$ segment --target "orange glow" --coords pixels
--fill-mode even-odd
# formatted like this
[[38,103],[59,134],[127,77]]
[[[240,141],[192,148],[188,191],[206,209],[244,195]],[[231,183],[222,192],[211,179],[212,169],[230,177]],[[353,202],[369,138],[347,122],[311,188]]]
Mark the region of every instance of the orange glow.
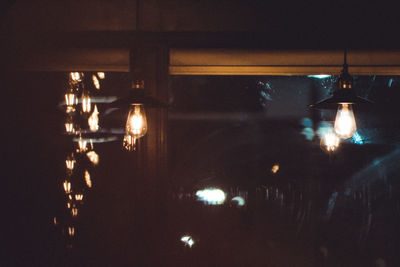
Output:
[[92,80],[94,85],[97,90],[100,90],[100,83],[97,77],[95,76],[97,75],[92,75]]
[[105,77],[105,73],[103,72],[97,72],[97,74],[100,79],[104,79]]
[[74,169],[74,164],[75,166],[76,160],[74,158],[73,153],[71,156],[67,156],[67,158],[65,162],[66,162],[66,168],[71,171]]
[[67,208],[70,209],[71,207],[71,203],[69,202],[67,202]]
[[88,119],[88,123],[91,131],[97,131],[99,128],[99,120],[98,116],[99,112],[98,113],[97,105],[95,105],[94,108],[94,110]]
[[72,200],[72,195],[70,193],[68,196],[69,200]]
[[124,138],[123,142],[123,146],[126,150],[131,151],[135,151],[136,149],[136,138],[132,137],[134,136],[129,135],[125,135]]
[[56,225],[58,224],[56,217],[54,217],[53,220],[53,224]]
[[82,153],[87,151],[88,150],[87,145],[87,141],[83,139],[80,136],[78,143],[78,147],[77,152]]
[[86,185],[89,187],[87,188],[91,188],[92,187],[92,183],[89,172],[86,170],[85,171],[85,179]]
[[72,72],[71,71],[70,76],[71,81],[76,82],[80,82],[82,79],[81,74],[78,72]]
[[279,170],[280,167],[279,164],[276,164],[272,166],[271,171],[273,174],[276,174]]
[[71,183],[68,181],[64,181],[63,186],[65,193],[67,193],[67,194],[71,193]]
[[75,228],[70,226],[68,228],[68,235],[72,237],[73,236],[75,235]]
[[83,194],[75,194],[75,200],[78,201],[82,201],[83,199]]
[[89,159],[94,165],[98,165],[99,161],[99,155],[94,151],[90,151],[86,153],[86,154]]
[[129,135],[135,138],[139,138],[143,136],[147,133],[147,122],[146,115],[143,104],[132,104],[127,118],[126,125],[126,135]]
[[85,113],[89,113],[91,110],[91,99],[88,93],[83,91],[81,100],[82,104],[82,111]]
[[72,208],[71,211],[72,217],[77,217],[78,213],[78,209],[76,208]]

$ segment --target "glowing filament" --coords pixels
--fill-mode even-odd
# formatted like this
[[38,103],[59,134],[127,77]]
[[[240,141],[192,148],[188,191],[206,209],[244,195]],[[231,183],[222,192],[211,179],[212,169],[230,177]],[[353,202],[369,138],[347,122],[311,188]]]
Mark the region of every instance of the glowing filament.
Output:
[[76,94],[75,94],[71,92],[66,94],[65,95],[65,101],[66,105],[70,107],[77,104],[78,102],[78,100]]
[[356,131],[356,124],[354,115],[351,104],[339,104],[338,110],[337,112],[334,126],[336,134],[341,138],[347,139],[348,138],[352,137],[353,135]]
[[100,79],[104,79],[105,77],[105,73],[103,72],[97,72],[97,74]]
[[125,135],[123,141],[123,146],[126,150],[131,151],[135,151],[136,149],[136,138],[132,137],[134,136],[129,135]]
[[74,133],[75,131],[74,126],[72,122],[66,122],[65,125],[66,133]]
[[91,99],[89,95],[87,94],[89,93],[82,93],[82,100],[81,98],[82,104],[82,111],[85,113],[89,113],[91,110]]
[[53,224],[56,225],[57,225],[57,220],[55,216],[53,219]]
[[74,82],[80,82],[81,80],[81,76],[79,72],[71,72],[70,75],[70,79]]
[[74,164],[75,166],[76,161],[73,156],[72,154],[71,158],[69,155],[67,158],[65,162],[66,162],[66,168],[71,171],[74,169]]
[[340,138],[333,132],[329,132],[325,134],[324,135],[321,141],[323,146],[326,151],[331,152],[335,151],[339,146],[340,144]]
[[72,208],[71,211],[72,216],[75,217],[78,215],[78,209],[76,208]]
[[87,145],[87,141],[83,139],[80,136],[78,143],[78,148],[77,152],[78,152],[82,153],[87,151],[88,149]]
[[144,108],[142,104],[132,104],[129,112],[126,124],[126,135],[129,135],[135,138],[139,138],[143,136],[147,133],[147,121],[145,112]]
[[70,237],[71,235],[71,237],[75,235],[75,228],[70,226],[69,228],[68,226],[68,233]]
[[67,194],[71,193],[71,183],[67,181],[64,181],[63,186],[65,193]]
[[98,113],[97,105],[95,105],[94,108],[94,110],[91,115],[88,119],[88,123],[91,131],[97,131],[99,128],[99,120],[98,116],[99,112]]
[[101,89],[100,88],[100,83],[97,77],[95,76],[97,75],[92,75],[92,80],[94,85],[97,90]]
[[90,151],[86,153],[86,154],[89,159],[94,165],[98,165],[99,161],[99,155],[94,151]]
[[68,196],[69,200],[72,200],[72,195],[70,193]]
[[75,194],[75,200],[78,201],[82,201],[83,199],[83,194]]
[[70,209],[71,207],[71,203],[69,202],[67,202],[67,208]]
[[88,171],[86,170],[85,169],[85,174],[84,174],[86,185],[89,187],[87,188],[91,188],[92,187],[92,183],[90,175]]

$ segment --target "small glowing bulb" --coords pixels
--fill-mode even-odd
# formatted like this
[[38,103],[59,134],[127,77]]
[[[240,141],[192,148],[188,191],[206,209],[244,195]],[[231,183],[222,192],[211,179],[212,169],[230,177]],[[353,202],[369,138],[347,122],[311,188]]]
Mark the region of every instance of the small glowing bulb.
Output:
[[92,75],[92,80],[94,85],[97,90],[100,90],[100,83],[97,77],[95,76],[97,75]]
[[58,224],[56,217],[54,217],[53,220],[53,224],[56,225]]
[[105,77],[105,73],[103,72],[97,72],[97,74],[100,79],[104,79]]
[[276,174],[279,170],[280,167],[279,164],[276,164],[272,166],[271,171],[273,174]]
[[71,211],[71,213],[73,217],[77,217],[78,213],[78,209],[76,208],[72,208]]
[[97,105],[95,105],[94,108],[94,110],[88,119],[88,123],[91,131],[96,132],[99,128],[99,119],[98,115],[99,113],[97,107]]
[[92,186],[92,183],[89,172],[86,170],[85,169],[85,173],[84,175],[86,184],[88,187],[89,188],[93,187]]
[[75,194],[75,200],[78,201],[82,201],[83,199],[83,194]]
[[65,124],[66,133],[70,133],[70,134],[75,132],[74,126],[72,122],[68,122],[68,120]]
[[76,82],[80,82],[81,80],[81,74],[78,72],[72,72],[71,71],[70,76],[71,81]]
[[71,235],[71,237],[75,235],[75,228],[70,226],[69,228],[68,226],[68,233],[70,237]]
[[65,193],[67,193],[67,194],[71,193],[71,183],[67,181],[64,181],[63,186]]
[[69,202],[67,202],[67,208],[70,209],[71,207],[71,203]]
[[78,147],[77,152],[78,152],[82,153],[87,151],[88,149],[87,145],[87,141],[83,139],[80,137],[78,141]]
[[82,95],[82,100],[81,98],[82,104],[82,111],[85,113],[89,113],[91,110],[91,99],[88,93],[87,92],[83,92]]
[[339,147],[340,143],[340,138],[332,131],[324,134],[323,138],[321,140],[321,144],[324,149],[328,152],[333,152]]
[[145,112],[143,104],[132,104],[127,118],[126,127],[126,135],[129,135],[136,139],[141,137],[145,135],[147,132],[147,121]]
[[74,159],[73,153],[71,156],[67,156],[67,158],[65,162],[66,162],[66,168],[71,171],[74,169],[74,165],[76,162],[75,157]]
[[352,137],[353,135],[356,131],[356,123],[353,111],[351,104],[342,103],[344,104],[339,104],[338,110],[336,116],[334,127],[336,134],[341,138],[346,139]]
[[95,165],[97,165],[99,162],[99,155],[94,151],[90,151],[86,153],[87,156],[91,162]]

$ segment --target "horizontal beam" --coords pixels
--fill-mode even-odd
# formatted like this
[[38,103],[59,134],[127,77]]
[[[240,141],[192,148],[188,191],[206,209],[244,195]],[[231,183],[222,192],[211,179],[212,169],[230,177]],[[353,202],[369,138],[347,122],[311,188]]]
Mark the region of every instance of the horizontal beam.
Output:
[[[172,75],[298,75],[329,74],[334,75],[339,74],[342,68],[343,60],[343,51],[273,51],[251,50],[209,49],[171,49],[170,54],[170,60],[169,73]],[[349,51],[347,59],[350,73],[354,75],[400,75],[400,51]]]

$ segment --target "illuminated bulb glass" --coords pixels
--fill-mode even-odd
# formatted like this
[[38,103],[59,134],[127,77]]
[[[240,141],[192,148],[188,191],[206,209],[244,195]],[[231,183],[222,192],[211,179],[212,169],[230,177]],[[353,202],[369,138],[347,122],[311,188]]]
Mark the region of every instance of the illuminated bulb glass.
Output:
[[332,152],[336,151],[340,144],[340,139],[333,131],[329,131],[323,135],[323,137],[321,140],[321,144],[324,150],[325,150],[328,152]]
[[279,170],[280,167],[279,164],[276,164],[272,166],[271,171],[273,174],[276,174]]
[[89,160],[95,165],[97,165],[99,162],[99,155],[94,151],[89,151],[91,152],[87,152],[86,154]]
[[82,106],[82,111],[85,113],[89,113],[91,110],[91,99],[88,93],[84,92],[83,94],[82,92],[82,100],[81,98]]
[[96,131],[99,129],[99,119],[98,115],[99,113],[97,107],[97,105],[95,105],[94,108],[94,110],[88,119],[88,123],[91,131],[95,132]]
[[97,74],[100,79],[104,79],[105,77],[105,73],[103,72],[97,72]]
[[129,135],[125,135],[124,138],[123,142],[123,146],[126,150],[131,151],[137,150],[136,149],[136,138],[132,137],[134,136]]
[[147,132],[147,121],[145,112],[143,104],[132,104],[127,118],[126,127],[126,135],[128,135],[136,139],[141,137],[145,135]]
[[352,106],[351,104],[339,104],[334,125],[334,128],[337,135],[341,138],[346,139],[352,137],[353,135],[356,131],[356,124]]
[[96,75],[92,75],[92,80],[94,85],[97,90],[101,89],[100,88],[100,83]]

